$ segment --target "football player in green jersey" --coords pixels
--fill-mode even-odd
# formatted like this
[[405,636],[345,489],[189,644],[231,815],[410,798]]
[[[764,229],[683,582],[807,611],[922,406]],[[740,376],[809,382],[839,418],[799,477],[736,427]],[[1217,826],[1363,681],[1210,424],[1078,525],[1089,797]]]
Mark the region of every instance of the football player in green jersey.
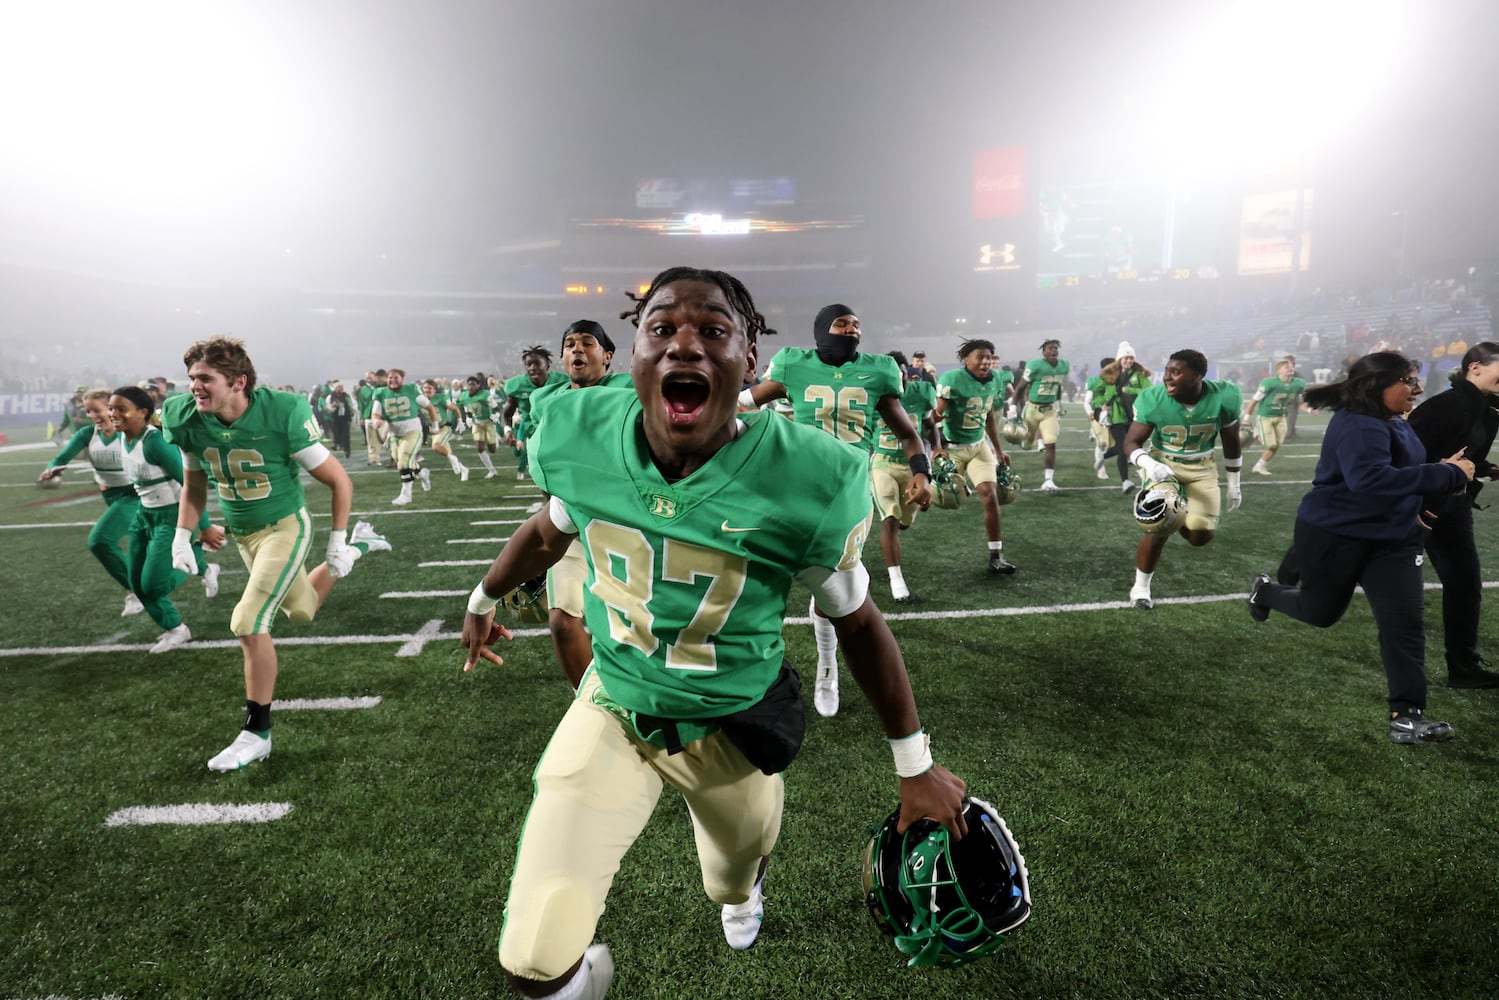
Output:
[[524,350],[522,357],[524,373],[508,380],[502,385],[506,398],[503,411],[502,423],[506,429],[505,442],[514,448],[518,463],[517,480],[525,480],[529,461],[525,443],[531,427],[531,395],[547,384],[565,384],[569,381],[566,375],[551,370],[551,352],[543,346],[535,345]]
[[1264,450],[1252,469],[1253,474],[1270,476],[1269,463],[1287,438],[1287,416],[1298,404],[1299,399],[1306,387],[1305,381],[1294,376],[1295,362],[1287,356],[1278,362],[1275,375],[1263,379],[1247,406],[1247,415],[1257,420],[1260,440]]
[[413,483],[420,478],[424,491],[430,490],[430,473],[420,467],[419,456],[422,439],[422,416],[426,416],[429,425],[438,423],[436,412],[430,401],[416,385],[405,385],[405,370],[393,367],[387,371],[386,387],[375,392],[371,415],[378,425],[388,429],[391,452],[400,475],[400,492],[391,502],[397,506],[411,503]]
[[995,405],[1008,397],[1013,374],[1005,369],[994,370],[997,360],[992,342],[980,338],[962,342],[957,351],[962,367],[943,373],[938,377],[935,413],[947,445],[942,449],[956,464],[958,473],[968,479],[981,499],[988,546],[988,571],[992,574],[1012,575],[1017,569],[1003,557],[1002,522],[996,483],[999,465],[1009,463],[1010,457],[1000,443]]
[[443,381],[436,379],[427,379],[422,382],[422,392],[428,398],[437,417],[437,424],[429,428],[431,448],[448,460],[452,472],[465,482],[469,479],[470,470],[462,464],[452,449],[451,442],[454,436],[459,412]]
[[131,586],[150,618],[164,631],[148,652],[158,655],[180,647],[191,640],[191,633],[169,596],[187,576],[202,576],[206,597],[217,596],[220,566],[205,562],[201,548],[219,549],[225,540],[222,530],[211,525],[205,512],[198,519],[199,540],[189,543],[188,557],[180,567],[176,565],[174,544],[184,472],[181,452],[167,442],[152,419],[155,409],[155,395],[134,385],[116,389],[109,400],[116,425],[125,439],[125,469],[140,502],[128,533],[128,566]]
[[121,616],[128,617],[145,611],[144,606],[131,588],[128,567],[120,549],[139,508],[139,500],[124,467],[124,437],[117,429],[109,407],[110,391],[101,389],[87,392],[84,397],[84,412],[91,422],[89,426],[79,429],[37,477],[40,483],[62,476],[70,461],[81,452],[86,454],[106,508],[88,534],[87,547],[114,581],[125,588],[126,596]]
[[1027,361],[1020,384],[1016,388],[1016,396],[1026,400],[1022,415],[1027,431],[1021,448],[1030,448],[1039,437],[1044,455],[1044,480],[1040,488],[1043,492],[1059,490],[1054,480],[1056,445],[1060,432],[1060,416],[1062,391],[1070,370],[1070,362],[1059,358],[1060,342],[1050,338],[1041,345],[1042,358]]
[[[876,417],[875,448],[870,457],[870,475],[873,500],[881,522],[880,544],[888,575],[893,599],[899,603],[915,599],[903,577],[901,534],[913,524],[920,507],[906,498],[912,473],[899,440],[881,418]],[[937,447],[935,425],[932,413],[935,407],[935,386],[914,373],[920,370],[908,367],[903,352],[893,351],[888,354],[897,362],[904,388],[901,398],[902,406],[915,426],[931,433],[931,439],[922,441],[935,451]]]
[[1094,441],[1094,466],[1097,477],[1101,479],[1107,479],[1108,475],[1104,468],[1106,451],[1111,444],[1105,402],[1106,386],[1101,372],[1114,363],[1115,357],[1100,358],[1099,366],[1100,374],[1089,376],[1086,380],[1084,396],[1084,403],[1089,421],[1089,432]]
[[[587,575],[587,561],[581,542],[575,539],[561,560],[547,571],[548,624],[555,654],[570,685],[577,689],[592,658],[591,639],[585,625],[584,593]],[[609,371],[616,347],[603,327],[595,321],[581,320],[570,325],[564,332],[559,356],[570,381],[564,383],[548,383],[531,394],[531,423],[528,440],[535,444],[546,425],[549,400],[567,391],[597,387],[630,389],[634,384],[627,373]],[[545,495],[529,512],[539,511],[548,499]]]
[[463,392],[455,397],[454,401],[460,412],[466,415],[472,439],[481,462],[486,470],[485,479],[495,478],[498,474],[491,456],[495,453],[499,437],[496,425],[498,417],[498,394],[488,386],[485,376],[481,372],[467,377]]
[[[930,459],[901,404],[903,389],[898,368],[888,355],[860,355],[861,321],[850,307],[837,303],[823,307],[813,322],[815,349],[781,348],[772,359],[765,379],[741,392],[740,403],[761,406],[782,397],[791,403],[793,421],[818,428],[870,455],[874,447],[876,413],[894,433],[912,471],[904,500],[925,509],[930,503]],[[825,614],[813,602],[809,610],[819,657],[813,704],[823,717],[835,716],[838,706],[837,635]]]
[[[561,393],[550,402],[531,462],[534,474],[553,499],[518,529],[475,589],[464,621],[465,669],[501,659],[485,643],[509,632],[493,625],[494,595],[506,593],[559,559],[575,537],[582,540],[590,568],[586,608],[595,660],[534,772],[536,791],[518,850],[499,948],[501,965],[525,997],[602,997],[614,970],[606,945],[590,944],[620,861],[644,828],[665,784],[679,790],[688,804],[705,891],[718,904],[725,939],[735,950],[750,947],[761,928],[765,867],[780,830],[784,767],[801,738],[800,699],[783,658],[782,627],[792,580],[807,584],[832,616],[853,670],[891,743],[901,787],[901,828],[927,815],[962,837],[964,783],[932,760],[897,643],[870,597],[860,553],[871,515],[862,453],[769,412],[737,415],[737,395],[754,376],[758,336],[769,333],[745,286],[723,272],[676,267],[659,275],[626,316],[637,323],[632,368],[636,392]],[[766,728],[747,725],[761,704],[770,707]],[[784,503],[789,488],[807,502]]]
[[[1241,442],[1238,430],[1241,393],[1235,383],[1206,379],[1208,360],[1197,350],[1186,349],[1172,353],[1164,371],[1162,385],[1150,385],[1139,394],[1125,444],[1131,463],[1141,470],[1148,484],[1172,477],[1180,483],[1189,504],[1179,533],[1191,546],[1206,546],[1215,536],[1221,508],[1214,452],[1215,442],[1221,442],[1227,479],[1228,511],[1237,510],[1241,504]],[[1138,609],[1152,609],[1151,582],[1168,535],[1146,533],[1137,545],[1135,581],[1129,598]]]
[[[270,633],[278,609],[296,621],[310,621],[335,584],[365,552],[390,550],[390,544],[365,522],[357,522],[351,535],[347,529],[353,490],[346,471],[319,439],[319,429],[304,397],[256,386],[256,372],[241,340],[218,336],[190,345],[184,356],[192,392],[168,399],[162,421],[164,434],[188,456],[172,553],[174,566],[185,570],[193,564],[190,534],[206,507],[208,483],[214,482],[225,523],[249,572],[247,585],[230,619],[243,651],[247,719],[237,739],[207,763],[212,770],[234,771],[270,755],[270,712],[279,664]],[[314,533],[299,476],[303,469],[332,492],[331,523],[326,562],[307,572],[304,565]]]
[[372,411],[374,396],[378,389],[384,386],[387,374],[384,368],[372,371],[367,371],[357,390],[357,395],[360,417],[365,436],[368,464],[377,466],[384,464],[384,453],[386,442],[383,427],[374,420]]

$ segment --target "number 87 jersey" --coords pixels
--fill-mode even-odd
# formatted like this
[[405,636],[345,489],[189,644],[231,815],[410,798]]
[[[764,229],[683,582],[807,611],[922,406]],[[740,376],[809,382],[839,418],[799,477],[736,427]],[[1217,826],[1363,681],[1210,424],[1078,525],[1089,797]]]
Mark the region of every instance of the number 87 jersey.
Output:
[[885,396],[901,397],[903,389],[899,369],[894,359],[886,355],[858,354],[851,362],[838,366],[828,365],[818,357],[815,350],[800,348],[783,348],[772,358],[766,378],[784,385],[796,423],[819,428],[840,440],[858,446],[867,454],[874,449],[878,401]]
[[297,394],[258,387],[252,391],[247,411],[231,424],[225,424],[214,415],[197,411],[193,395],[186,393],[167,399],[162,409],[162,429],[166,439],[194,457],[216,487],[228,531],[243,536],[281,519],[306,506],[300,478],[301,469],[319,466],[330,454],[320,441],[320,430],[307,400]]
[[579,537],[589,565],[584,604],[597,669],[611,700],[637,713],[678,720],[716,718],[758,703],[778,675],[783,655],[782,630],[789,590],[794,579],[846,574],[845,600],[861,605],[868,587],[860,556],[872,518],[865,454],[768,411],[744,415],[742,432],[686,478],[669,483],[654,465],[640,428],[641,406],[634,392],[568,392],[548,401],[545,426],[536,440],[531,467],[538,485],[563,507],[569,524],[552,523]]

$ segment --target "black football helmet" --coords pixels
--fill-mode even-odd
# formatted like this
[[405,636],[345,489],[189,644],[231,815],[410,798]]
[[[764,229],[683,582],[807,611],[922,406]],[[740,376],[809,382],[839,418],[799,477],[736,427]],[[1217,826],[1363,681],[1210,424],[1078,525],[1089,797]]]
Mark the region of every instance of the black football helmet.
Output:
[[872,831],[863,864],[863,882],[868,907],[879,930],[893,937],[900,952],[910,956],[908,966],[952,967],[996,952],[1006,935],[1018,929],[1030,916],[1031,901],[1026,864],[1017,844],[998,812],[987,802],[970,796],[964,804],[968,835],[954,842],[944,827],[928,819],[913,824],[902,834],[896,834],[899,807]]

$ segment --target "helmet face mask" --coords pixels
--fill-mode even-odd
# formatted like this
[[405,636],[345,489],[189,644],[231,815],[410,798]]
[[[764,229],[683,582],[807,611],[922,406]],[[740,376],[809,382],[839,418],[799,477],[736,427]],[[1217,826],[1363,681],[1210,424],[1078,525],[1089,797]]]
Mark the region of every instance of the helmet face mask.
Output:
[[547,624],[549,617],[549,604],[546,583],[546,575],[543,574],[525,582],[502,598],[500,602],[518,622],[533,624]]
[[931,479],[934,503],[941,509],[955,509],[959,507],[963,499],[972,494],[973,490],[966,478],[957,472],[956,463],[949,457],[945,455],[931,459]]
[[1021,490],[1021,479],[1011,468],[1007,462],[998,466],[996,480],[996,492],[999,505],[1004,506],[1014,502],[1019,497]]
[[954,842],[943,827],[927,819],[914,824],[903,834],[897,834],[898,807],[873,833],[864,858],[863,879],[869,911],[880,930],[893,938],[911,966],[953,967],[995,952],[1007,934],[1017,929],[1029,918],[1031,907],[1027,868],[1016,842],[996,810],[986,802],[970,797],[965,806],[968,835]]
[[1147,482],[1137,493],[1133,505],[1133,514],[1142,531],[1151,535],[1168,535],[1176,531],[1185,517],[1188,509],[1188,499],[1183,495],[1179,481],[1172,477],[1160,480]]

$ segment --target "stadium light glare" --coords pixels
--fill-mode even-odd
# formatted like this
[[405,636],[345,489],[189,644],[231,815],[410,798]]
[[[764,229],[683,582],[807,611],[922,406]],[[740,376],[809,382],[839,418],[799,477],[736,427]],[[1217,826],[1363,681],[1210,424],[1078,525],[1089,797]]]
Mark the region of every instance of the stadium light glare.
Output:
[[311,42],[266,21],[272,11],[260,5],[164,0],[124,3],[105,0],[7,4],[4,31],[0,33],[0,90],[16,98],[7,102],[6,153],[0,157],[0,186],[38,215],[97,225],[151,223],[153,232],[201,231],[232,222],[255,221],[270,205],[285,205],[289,189],[323,186],[321,150],[330,139],[317,123],[340,120],[325,103],[335,90],[298,74]]
[[1349,126],[1375,109],[1399,81],[1400,70],[1417,44],[1409,29],[1408,0],[1255,0],[1203,6],[1201,18],[1185,24],[1153,62],[1158,72],[1139,89],[1126,95],[1115,121],[1123,141],[1139,142],[1178,168],[1223,169],[1248,162],[1302,168]]

